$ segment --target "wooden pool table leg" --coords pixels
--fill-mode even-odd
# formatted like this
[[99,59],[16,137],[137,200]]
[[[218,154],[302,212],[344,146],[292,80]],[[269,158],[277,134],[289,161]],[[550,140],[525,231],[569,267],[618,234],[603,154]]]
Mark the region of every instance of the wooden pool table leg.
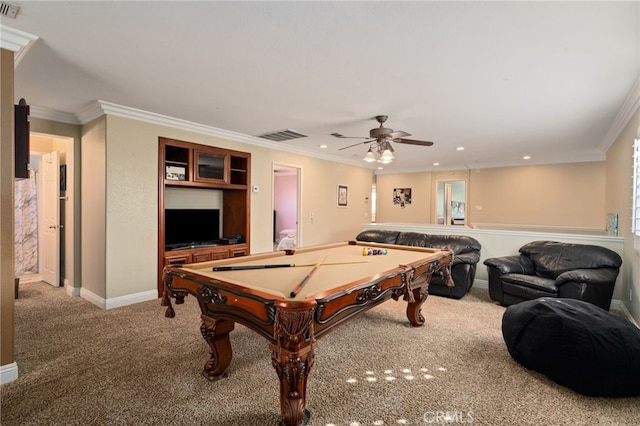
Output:
[[425,319],[421,311],[422,306],[426,300],[428,295],[428,286],[421,286],[412,289],[411,292],[412,292],[414,301],[409,301],[407,307],[406,311],[407,317],[413,326],[421,326],[425,323]]
[[316,345],[312,325],[315,308],[315,302],[311,304],[300,304],[299,308],[280,307],[276,301],[277,308],[274,323],[274,342],[269,347],[272,352],[272,363],[280,380],[281,425],[288,426],[297,426],[306,425],[310,417],[310,412],[305,409],[308,375],[314,363],[314,349]]
[[211,357],[206,363],[203,370],[202,375],[210,381],[216,381],[228,377],[227,369],[232,358],[232,349],[230,341],[229,334],[234,328],[234,322],[223,320],[216,320],[202,314],[201,332],[203,337],[210,347],[211,351]]
[[305,408],[306,402],[306,391],[309,372],[314,362],[313,344],[311,344],[294,353],[272,345],[272,363],[280,380],[280,391],[281,413],[282,420],[280,425],[287,426],[297,426],[306,425],[310,417],[310,412]]

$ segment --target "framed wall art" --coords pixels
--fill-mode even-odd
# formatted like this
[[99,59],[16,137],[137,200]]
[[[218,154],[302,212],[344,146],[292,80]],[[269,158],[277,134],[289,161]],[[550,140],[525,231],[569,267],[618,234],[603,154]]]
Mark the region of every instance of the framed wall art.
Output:
[[167,165],[165,168],[165,180],[186,181],[186,166],[171,166]]
[[337,188],[337,206],[340,207],[347,207],[348,205],[348,186],[346,185],[338,185]]
[[393,205],[400,205],[400,207],[404,207],[408,204],[411,204],[411,188],[395,188],[393,191]]

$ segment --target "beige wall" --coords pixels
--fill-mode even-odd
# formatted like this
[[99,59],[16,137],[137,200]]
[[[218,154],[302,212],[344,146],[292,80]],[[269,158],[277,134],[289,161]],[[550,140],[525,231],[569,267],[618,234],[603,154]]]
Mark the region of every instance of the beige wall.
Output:
[[[616,294],[623,302],[638,324],[640,324],[640,260],[639,253],[634,247],[638,246],[631,231],[632,223],[633,151],[633,143],[635,138],[640,138],[640,109],[637,109],[627,125],[607,152],[606,165],[606,179],[605,202],[606,210],[610,212],[617,212],[619,216],[619,235],[624,237],[624,257],[622,267],[625,279],[622,283],[621,288],[616,288]],[[631,288],[631,298],[629,293]]]
[[53,142],[51,137],[30,133],[30,152],[33,153],[35,152],[40,153],[48,153],[53,151]]
[[[435,223],[435,199],[437,182],[443,180],[467,180],[467,225],[472,227],[474,223],[518,224],[528,225],[604,228],[606,223],[605,198],[605,162],[600,162],[493,168],[447,172],[378,176],[378,213],[377,222],[426,223]],[[392,205],[391,196],[392,188],[401,185],[412,188],[413,204],[402,209]]]
[[0,48],[0,212],[0,275],[0,322],[1,326],[0,341],[0,366],[5,366],[15,362],[14,351],[15,347],[14,336],[14,276],[15,270],[14,259],[15,255],[14,240],[14,109],[14,56],[13,52]]
[[[81,178],[82,182],[81,189],[82,207],[81,216],[81,278],[82,292],[88,291],[99,297],[106,298],[106,238],[107,234],[106,211],[105,205],[106,201],[106,144],[105,137],[106,119],[102,117],[84,126],[83,130],[81,159],[82,165]],[[117,248],[123,252],[128,253],[129,247],[125,245]]]
[[[158,180],[158,136],[252,153],[252,185],[260,186],[260,191],[251,195],[251,218],[250,233],[252,253],[272,251],[272,213],[273,209],[272,166],[274,162],[296,166],[302,169],[301,231],[300,242],[305,246],[350,239],[359,232],[360,224],[369,220],[371,180],[370,170],[200,134],[114,116],[107,116],[85,127],[82,149],[82,188],[83,210],[82,215],[83,289],[87,289],[100,298],[108,299],[156,291]],[[337,184],[349,185],[349,207],[337,208]]]
[[[434,223],[434,205],[435,197],[432,192],[432,173],[409,173],[407,174],[397,174],[379,175],[376,179],[376,196],[377,200],[376,207],[376,222]],[[405,204],[404,209],[399,205],[393,204],[393,192],[395,188],[411,188],[411,204]]]
[[147,125],[138,125],[133,121],[107,115],[106,166],[106,275],[106,299],[157,289],[157,285],[158,195],[158,134],[149,134]]
[[606,178],[605,181],[605,204],[607,212],[613,212],[618,213],[619,217],[619,236],[627,237],[631,235],[632,217],[631,219],[632,203],[633,171],[633,147],[634,139],[638,137],[637,132],[640,122],[640,109],[638,111],[618,137],[615,142],[607,152],[605,167]]
[[604,209],[604,189],[605,175],[604,162],[592,162],[588,163],[578,163],[482,169],[471,172],[469,188],[469,208],[471,223],[491,223],[598,228],[605,228],[606,220],[606,213]]

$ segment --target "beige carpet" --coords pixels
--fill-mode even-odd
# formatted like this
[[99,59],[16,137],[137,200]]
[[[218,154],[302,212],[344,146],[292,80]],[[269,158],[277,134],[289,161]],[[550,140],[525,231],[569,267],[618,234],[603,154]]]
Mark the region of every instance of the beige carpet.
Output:
[[[16,304],[16,339],[19,379],[1,387],[1,425],[275,425],[279,419],[278,380],[271,364],[266,340],[240,325],[232,334],[234,355],[228,379],[211,384],[199,374],[208,356],[208,349],[199,332],[199,309],[190,296],[185,304],[176,306],[176,319],[167,319],[158,300],[106,311],[78,298],[69,298],[63,289],[40,283],[23,283]],[[490,302],[485,289],[474,289],[462,301],[430,296],[423,309],[427,322],[423,328],[408,327],[403,302],[390,301],[320,339],[315,364],[309,379],[307,408],[312,411],[310,426],[332,426],[457,424],[508,425],[640,425],[640,398],[609,399],[584,397],[520,366],[509,356],[501,336],[501,320],[504,308]]]

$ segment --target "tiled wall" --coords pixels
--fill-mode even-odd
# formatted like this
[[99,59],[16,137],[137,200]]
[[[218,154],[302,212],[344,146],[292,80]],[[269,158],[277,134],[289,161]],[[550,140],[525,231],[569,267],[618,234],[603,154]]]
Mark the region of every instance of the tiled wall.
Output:
[[28,273],[38,273],[38,228],[37,205],[37,196],[36,183],[37,175],[32,169],[29,179],[19,180],[15,182],[15,272],[16,276]]

